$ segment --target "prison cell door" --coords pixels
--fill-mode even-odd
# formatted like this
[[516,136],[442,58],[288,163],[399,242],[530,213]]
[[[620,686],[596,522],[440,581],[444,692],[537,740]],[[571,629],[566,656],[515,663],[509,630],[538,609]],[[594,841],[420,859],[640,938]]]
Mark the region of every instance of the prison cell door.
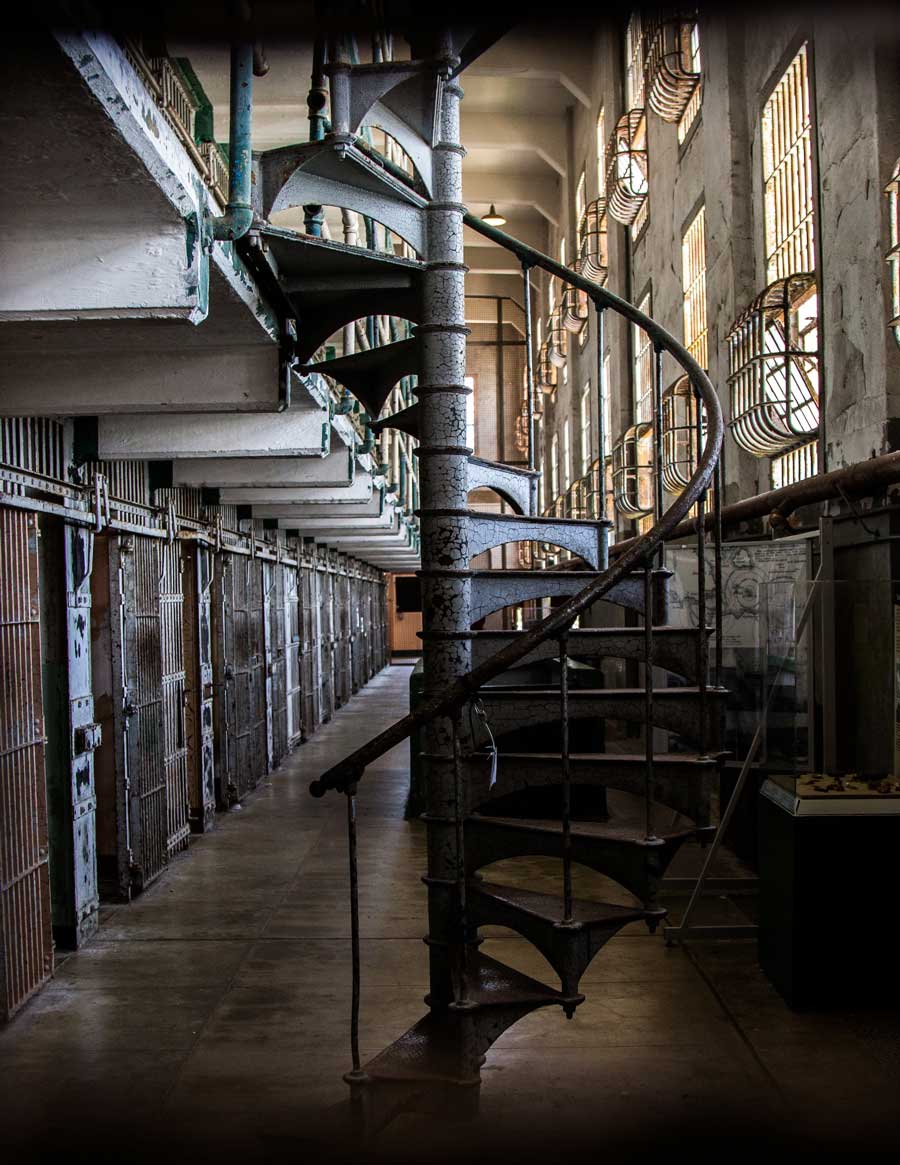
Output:
[[319,690],[317,677],[315,626],[315,583],[316,573],[314,565],[304,561],[300,567],[299,580],[301,600],[301,678],[302,700],[302,737],[307,740],[315,731],[318,723]]
[[303,719],[302,711],[301,648],[301,618],[298,568],[285,565],[284,573],[285,676],[287,748],[292,748],[301,736]]
[[235,596],[234,592],[236,575],[243,572],[243,560],[237,556],[223,551],[215,556],[213,575],[212,628],[213,646],[213,717],[215,748],[215,784],[217,805],[224,810],[239,801],[238,778],[238,743],[237,704]]
[[178,541],[164,541],[160,547],[160,570],[161,686],[163,717],[163,738],[167,809],[167,847],[169,856],[187,847],[189,840],[188,752],[185,713],[184,594],[182,575],[183,562]]
[[44,728],[41,673],[38,533],[35,515],[4,508],[0,510],[0,675],[4,687],[0,707],[0,953],[0,1016],[8,1020],[53,972],[53,954],[48,854],[48,833],[44,757]]
[[266,677],[267,734],[269,765],[270,770],[277,768],[287,751],[287,708],[285,642],[286,625],[285,620],[285,595],[284,566],[280,563],[265,562],[264,567],[265,605],[264,622]]
[[214,827],[215,803],[215,777],[213,708],[214,702],[211,600],[212,581],[211,556],[208,546],[199,543],[186,545],[183,552],[185,592],[184,614],[185,678],[185,722],[187,743],[190,811],[190,827],[193,832],[205,832]]
[[250,788],[254,788],[268,771],[267,720],[268,706],[266,684],[267,675],[265,642],[266,638],[265,583],[263,575],[264,561],[255,558],[248,560],[249,576],[249,699],[251,754]]
[[162,634],[160,609],[161,539],[137,534],[119,536],[111,540],[110,569],[117,572],[111,591],[112,652],[116,731],[119,752],[118,777],[124,793],[124,812],[120,814],[119,846],[127,865],[130,890],[141,891],[159,876],[168,861],[168,818],[166,768],[164,758],[162,695]]

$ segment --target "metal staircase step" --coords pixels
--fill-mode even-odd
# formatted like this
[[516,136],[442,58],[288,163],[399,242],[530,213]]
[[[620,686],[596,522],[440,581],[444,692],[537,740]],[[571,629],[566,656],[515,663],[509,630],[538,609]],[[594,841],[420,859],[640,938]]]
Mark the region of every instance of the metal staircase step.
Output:
[[[710,796],[725,754],[705,755],[694,753],[657,753],[654,757],[652,786],[650,792],[653,801],[683,815],[699,826],[708,824],[710,813]],[[468,760],[472,804],[485,806],[488,802],[527,790],[562,785],[562,762],[558,752],[499,752],[497,758],[496,781],[490,785],[491,770],[482,753],[472,754]],[[644,795],[646,776],[646,756],[638,754],[607,753],[572,753],[569,758],[572,784],[618,790],[640,797]]]
[[[601,575],[601,571],[476,570],[472,572],[472,596],[471,623],[476,622],[490,613],[521,602],[577,594]],[[604,597],[605,601],[640,612],[644,610],[644,581],[642,573],[634,573],[613,586]],[[665,568],[653,571],[654,622],[664,622],[667,615],[668,580],[673,573]],[[545,655],[551,656],[559,647],[555,639]],[[643,637],[643,629],[635,632]]]
[[392,389],[402,377],[419,372],[419,342],[414,338],[378,346],[331,360],[322,361],[303,366],[301,372],[317,372],[336,380],[351,392],[363,405],[370,417],[378,417]]
[[[560,718],[560,696],[558,688],[519,687],[489,684],[480,690],[480,698],[493,734],[498,739],[510,732],[529,726],[558,723]],[[568,694],[568,711],[570,719],[617,719],[644,723],[646,719],[645,692],[643,688],[603,688],[597,689],[571,689]],[[698,743],[703,735],[701,692],[697,687],[654,688],[652,723],[657,727],[682,735]],[[708,688],[706,694],[708,703],[707,746],[716,745],[721,703],[728,692],[720,688]]]
[[370,422],[370,429],[377,434],[384,428],[395,428],[412,436],[417,439],[419,438],[419,407],[417,403],[377,421]]
[[[523,515],[490,513],[468,510],[469,522],[469,552],[471,557],[490,549],[508,543],[524,541],[546,542],[563,547],[582,559],[595,570],[605,569],[608,562],[607,543],[609,522],[527,516]],[[530,572],[509,572],[526,574]]]
[[[571,630],[568,634],[568,656],[580,659],[619,658],[643,661],[645,644],[643,628],[604,627]],[[653,664],[690,680],[696,680],[699,629],[662,626],[653,626]],[[527,633],[527,631],[480,630],[471,632],[472,660],[473,666],[477,666],[496,652]],[[557,658],[559,653],[558,641],[551,639],[540,644],[520,661],[525,665],[544,659]],[[708,627],[707,636],[714,630]]]
[[[638,898],[646,911],[657,911],[656,900],[660,881],[679,848],[686,842],[709,835],[709,830],[691,825],[648,837],[639,824],[616,824],[577,821],[571,824],[571,859],[609,877]],[[517,857],[536,856],[563,858],[563,832],[559,820],[497,817],[473,813],[465,821],[465,853],[467,874],[471,875],[495,862]]]
[[268,265],[295,315],[304,321],[295,346],[300,361],[309,360],[319,346],[343,325],[363,316],[384,313],[411,320],[418,320],[421,308],[420,286],[424,265],[420,262],[324,239],[306,236],[285,228],[265,225],[259,231],[260,246]]
[[571,921],[563,923],[564,903],[559,896],[486,882],[477,877],[470,880],[467,890],[467,919],[474,926],[496,925],[510,928],[529,940],[547,959],[559,976],[563,993],[567,998],[564,1008],[570,1016],[583,997],[577,994],[580,978],[596,954],[624,925],[643,920],[654,930],[666,912],[583,900],[572,901]]
[[469,492],[481,488],[491,489],[517,508],[519,513],[533,515],[537,509],[540,472],[470,456],[467,465],[468,480],[467,487]]

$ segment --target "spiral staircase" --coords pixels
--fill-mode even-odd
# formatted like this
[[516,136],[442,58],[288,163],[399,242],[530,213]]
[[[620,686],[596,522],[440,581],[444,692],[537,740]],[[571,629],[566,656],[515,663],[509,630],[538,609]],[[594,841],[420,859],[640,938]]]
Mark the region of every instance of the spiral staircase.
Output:
[[[503,1031],[535,1009],[554,1006],[570,1017],[583,999],[578,983],[593,958],[623,926],[643,920],[653,931],[664,914],[658,903],[659,882],[681,846],[709,834],[709,795],[716,768],[721,689],[708,681],[710,632],[703,602],[698,628],[666,627],[668,576],[663,555],[664,538],[690,512],[697,516],[701,557],[708,517],[705,507],[723,435],[716,394],[704,373],[676,340],[639,311],[588,279],[468,215],[462,203],[458,75],[484,44],[469,31],[409,35],[416,59],[357,64],[344,35],[333,35],[317,56],[330,92],[330,124],[315,104],[316,140],[254,156],[253,228],[238,247],[285,315],[299,321],[292,361],[336,379],[377,419],[400,377],[416,374],[418,404],[372,422],[374,433],[390,425],[418,438],[423,605],[424,701],[414,711],[312,783],[315,796],[334,789],[347,795],[353,923],[353,1070],[347,1075],[357,1107],[376,1125],[431,1088],[459,1090],[477,1083],[486,1052]],[[550,518],[537,515],[537,471],[481,460],[466,446],[463,223],[513,251],[527,273],[538,267],[585,293],[601,317],[612,310],[648,332],[657,354],[656,403],[663,351],[688,374],[702,408],[702,449],[689,485],[665,513],[659,486],[654,527],[610,564],[609,521]],[[412,1029],[365,1066],[359,1059],[359,958],[355,792],[368,764],[417,730],[423,730],[427,796],[429,1011]],[[272,214],[297,207],[337,206],[377,220],[409,243],[421,259],[400,258],[271,226]],[[337,329],[376,312],[413,321],[414,337],[318,364],[312,356]],[[507,926],[534,944],[559,976],[559,986],[546,985],[486,956],[479,948],[479,927]],[[493,547],[524,542],[552,544],[581,562],[577,570],[472,570],[472,559]],[[500,860],[537,855],[561,861],[563,894],[499,885],[483,872]],[[569,747],[579,729],[611,720],[642,724],[644,741],[635,755]],[[527,631],[474,631],[483,616],[525,600],[560,599],[549,617]],[[572,863],[601,872],[631,894],[632,906],[574,898]],[[579,630],[575,621],[600,598],[634,612],[634,626]],[[414,165],[409,174],[376,153],[359,134],[364,123],[387,130]],[[607,658],[637,661],[638,688],[603,688],[599,664]],[[494,490],[517,512],[497,514],[470,509],[467,496],[482,487]],[[654,729],[677,733],[694,751],[654,754]],[[516,747],[538,725],[554,751]],[[484,753],[484,724],[501,744],[493,766]],[[641,812],[619,816],[614,791]],[[674,825],[657,828],[661,805]],[[656,467],[662,445],[656,413]]]

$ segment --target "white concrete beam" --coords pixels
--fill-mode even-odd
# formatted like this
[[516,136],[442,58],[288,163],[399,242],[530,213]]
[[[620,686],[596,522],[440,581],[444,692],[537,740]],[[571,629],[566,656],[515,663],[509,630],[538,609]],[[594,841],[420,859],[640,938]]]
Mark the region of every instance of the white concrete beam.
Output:
[[190,413],[154,415],[111,415],[98,417],[98,457],[103,460],[136,460],[221,458],[230,456],[279,457],[318,457],[328,450],[330,433],[327,414],[305,410],[300,412],[268,413],[247,415]]
[[468,150],[481,149],[516,151],[536,155],[550,168],[563,178],[566,174],[566,134],[564,118],[555,115],[490,113],[466,111],[463,106],[461,117],[461,139]]
[[354,480],[356,460],[351,450],[340,446],[324,457],[275,457],[270,453],[257,457],[178,459],[173,462],[173,486],[224,488],[277,488],[338,487],[348,486]]
[[518,258],[511,252],[497,246],[493,247],[471,247],[467,245],[464,249],[465,261],[470,273],[486,275],[517,275],[521,277],[521,264]]
[[568,10],[565,18],[558,21],[556,26],[546,20],[534,25],[516,27],[472,63],[462,74],[462,81],[471,76],[491,76],[555,81],[586,108],[591,109],[592,61],[595,29],[588,24],[583,28],[572,24]]
[[561,197],[559,180],[555,175],[541,176],[500,172],[494,173],[483,171],[464,172],[463,194],[466,204],[500,202],[505,207],[530,207],[535,209],[555,228],[559,223]]
[[322,503],[328,505],[350,504],[368,501],[373,494],[373,480],[370,474],[360,473],[350,485],[340,488],[332,486],[322,488],[316,487],[305,489],[221,489],[219,499],[221,504],[253,505],[255,518],[280,518],[295,505],[302,504],[306,506]]

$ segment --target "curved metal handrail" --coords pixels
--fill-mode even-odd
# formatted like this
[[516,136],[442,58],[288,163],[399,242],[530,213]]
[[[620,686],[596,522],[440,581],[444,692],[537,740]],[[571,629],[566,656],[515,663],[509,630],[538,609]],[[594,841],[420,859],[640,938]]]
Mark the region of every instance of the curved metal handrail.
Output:
[[367,742],[310,784],[310,792],[317,797],[332,789],[345,792],[357,783],[367,766],[431,720],[456,713],[486,682],[512,667],[539,644],[568,630],[575,619],[634,569],[649,559],[689,512],[711,482],[723,441],[724,425],[718,397],[710,379],[689,352],[661,326],[630,303],[546,255],[467,213],[464,217],[465,224],[516,255],[525,266],[538,267],[586,292],[599,310],[610,308],[647,332],[657,350],[668,352],[689,376],[706,409],[705,445],[688,485],[663,514],[653,528],[630,544],[604,574],[553,611],[549,616],[441,692]]

